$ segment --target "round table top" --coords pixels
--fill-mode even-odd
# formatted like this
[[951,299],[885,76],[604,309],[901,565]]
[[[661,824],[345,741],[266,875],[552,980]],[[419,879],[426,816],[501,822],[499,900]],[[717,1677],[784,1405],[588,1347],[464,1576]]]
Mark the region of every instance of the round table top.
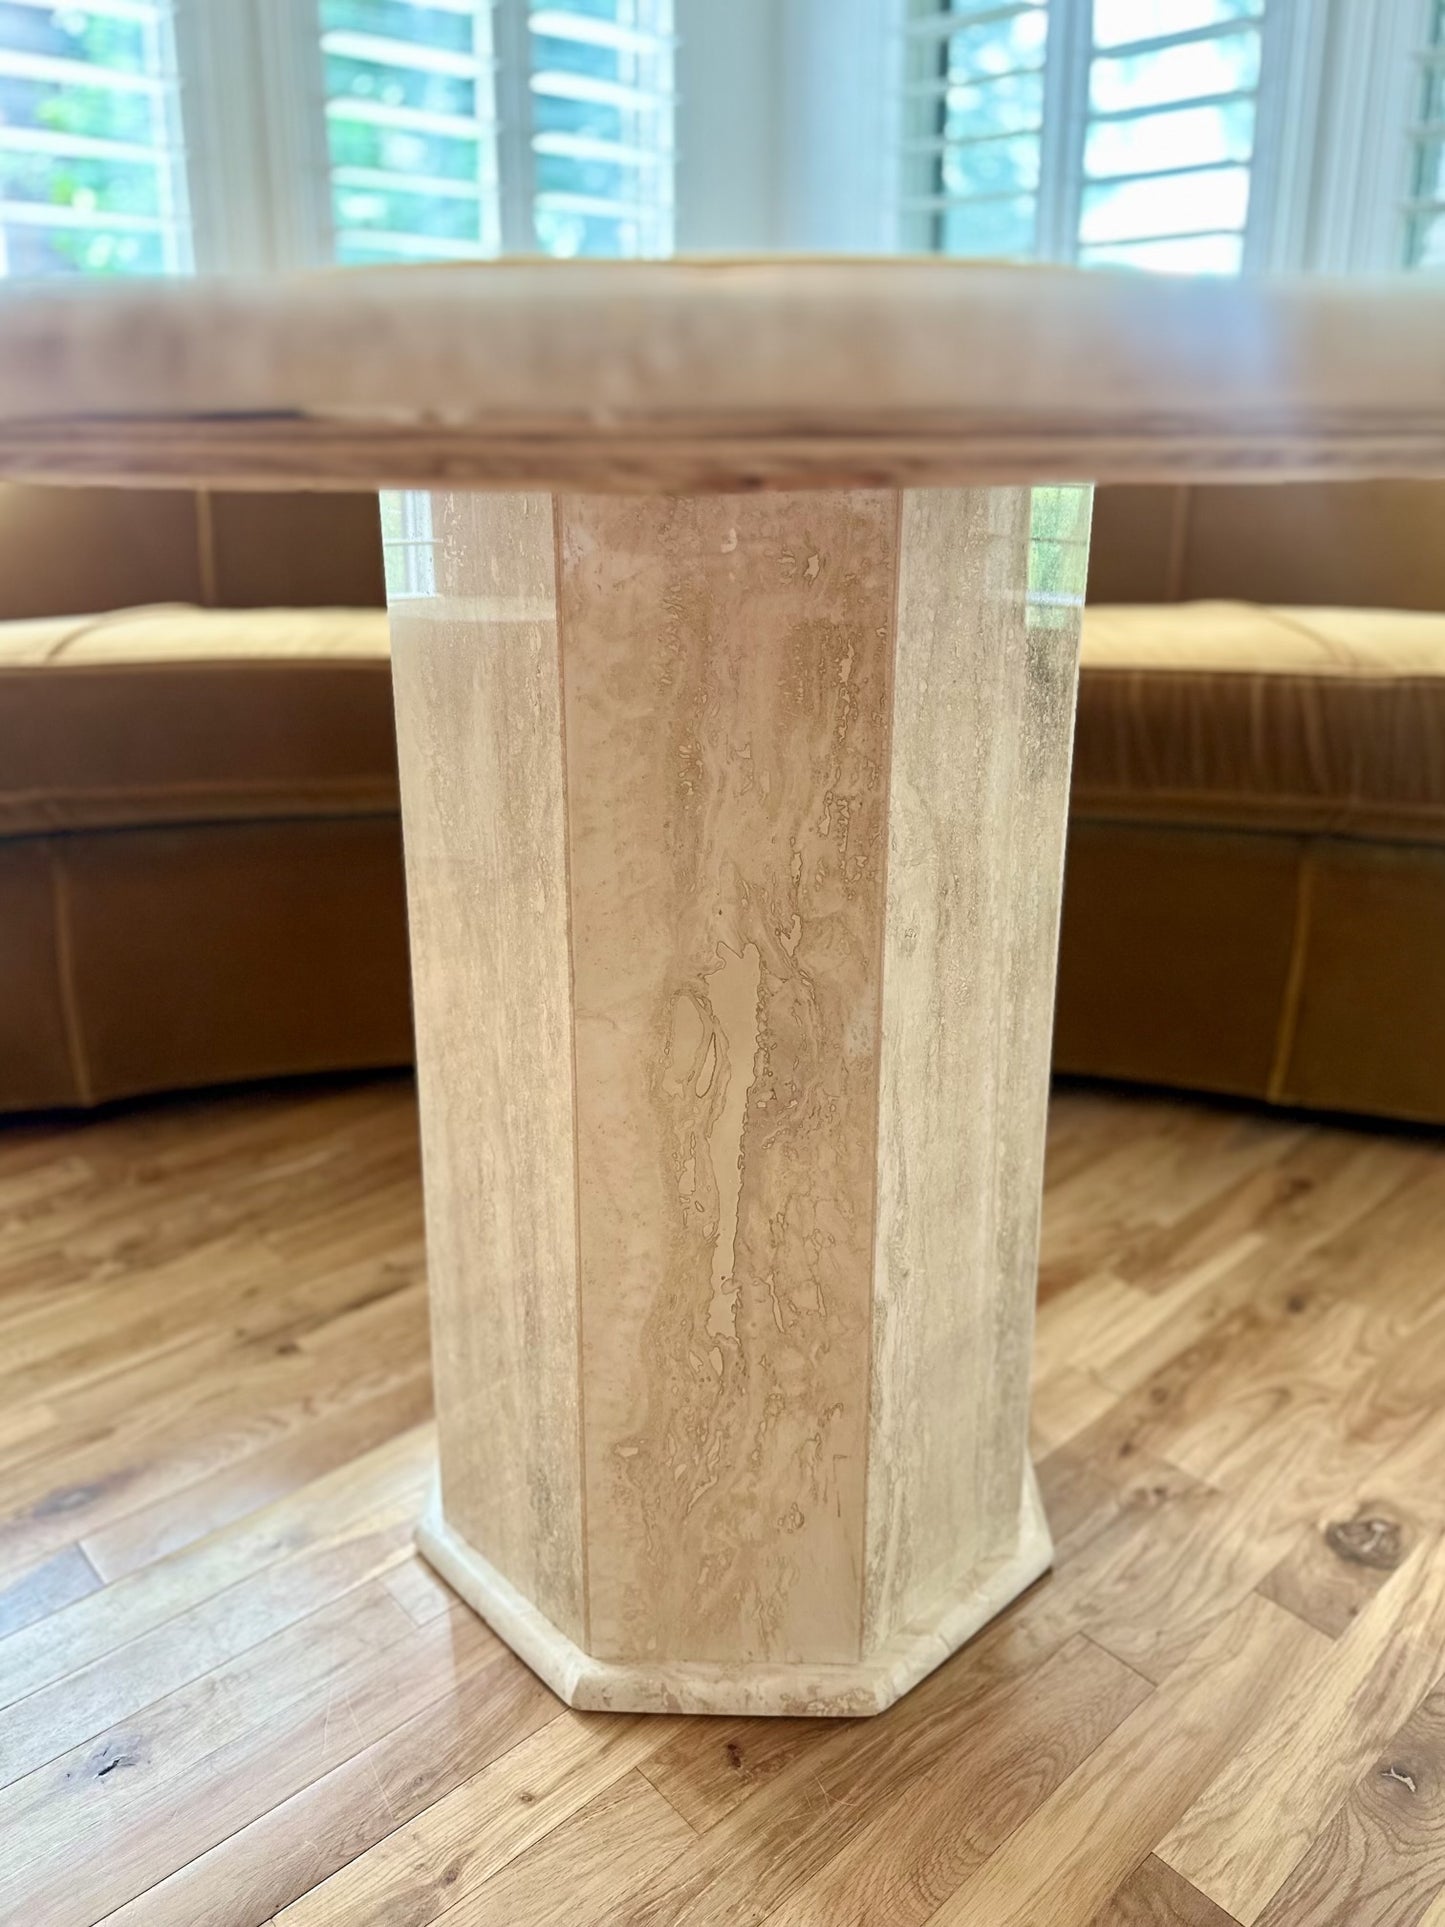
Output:
[[341,270],[253,281],[169,281],[12,287],[0,299],[0,474],[27,479],[282,488],[412,485],[698,491],[775,486],[856,487],[1056,480],[1278,479],[1445,474],[1445,284],[1417,278],[1386,283],[1245,283],[897,258],[644,263],[505,262],[457,267]]

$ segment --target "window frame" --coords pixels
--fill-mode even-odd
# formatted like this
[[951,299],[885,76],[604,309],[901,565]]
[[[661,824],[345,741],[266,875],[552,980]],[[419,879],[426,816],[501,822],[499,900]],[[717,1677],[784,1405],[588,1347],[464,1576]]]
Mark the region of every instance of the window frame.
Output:
[[[1426,43],[1432,0],[1268,0],[1243,263],[1245,273],[1386,273],[1406,271],[1402,245],[1402,207],[1408,196],[1409,132],[1416,119],[1419,50]],[[1082,174],[1082,108],[1087,96],[1091,9],[1088,0],[1052,0],[1038,199],[1038,259],[1067,262],[1075,257]],[[908,0],[882,0],[878,12],[888,15],[894,79],[888,151],[876,165],[850,227],[860,246],[906,252],[911,244],[901,161],[907,136],[901,55],[909,13]],[[858,122],[868,90],[889,67],[867,35],[857,35],[854,59],[841,85],[835,69],[828,100],[802,83],[790,112],[801,143],[826,143],[832,127]],[[810,209],[818,232],[840,223],[827,205]],[[815,245],[806,223],[789,237],[793,246]]]
[[[151,134],[147,139],[107,133],[78,134],[38,127],[10,127],[7,138],[16,150],[54,159],[97,160],[152,168],[160,204],[155,214],[93,209],[18,196],[7,203],[6,225],[44,230],[105,231],[149,234],[156,241],[166,274],[187,273],[193,266],[194,217],[190,202],[189,169],[180,109],[183,85],[173,0],[100,0],[100,4],[76,10],[103,20],[129,21],[149,39],[154,59],[141,70],[57,54],[20,52],[6,57],[12,79],[59,82],[57,69],[74,70],[76,88],[88,85],[78,76],[93,73],[90,91],[147,96],[152,104]],[[45,0],[10,0],[37,19],[59,9]],[[0,237],[0,281],[10,278],[6,246]]]
[[[173,0],[195,263],[207,271],[268,272],[331,265],[335,258],[319,0]],[[538,0],[493,0],[490,9],[495,76],[498,249],[503,256],[538,253],[533,142],[531,17]],[[666,138],[658,147],[671,176],[673,92],[659,97]],[[674,185],[668,178],[669,202],[661,226],[669,226]],[[205,112],[187,112],[187,101],[204,101]]]
[[[1288,264],[1292,240],[1290,191],[1309,155],[1301,149],[1300,129],[1308,124],[1313,90],[1317,88],[1323,44],[1320,9],[1297,0],[1265,0],[1260,22],[1260,75],[1253,94],[1255,120],[1249,167],[1249,204],[1241,236],[1242,268],[1247,272]],[[1093,120],[1089,102],[1093,60],[1111,53],[1093,46],[1093,0],[1047,0],[1048,34],[1044,57],[1034,259],[1072,264],[1089,245],[1079,238],[1086,189],[1085,142]],[[909,32],[908,11],[913,13],[912,32],[928,31],[904,0],[900,0],[899,30]],[[900,227],[908,235],[907,208],[901,210]],[[940,0],[936,16],[947,17],[947,0]],[[1197,35],[1184,30],[1176,37],[1186,44]],[[1165,170],[1140,170],[1143,179]]]

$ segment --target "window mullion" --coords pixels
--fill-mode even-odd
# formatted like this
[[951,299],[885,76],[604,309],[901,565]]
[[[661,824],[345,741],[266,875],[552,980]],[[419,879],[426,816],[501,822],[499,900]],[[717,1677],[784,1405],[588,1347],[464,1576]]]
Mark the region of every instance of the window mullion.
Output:
[[1038,207],[1038,253],[1042,259],[1069,262],[1077,255],[1092,29],[1092,0],[1051,0],[1045,61],[1043,125],[1041,138]]
[[526,254],[537,251],[534,207],[535,175],[532,142],[531,50],[529,20],[530,0],[495,0],[492,32],[496,63],[497,154],[501,253]]
[[[1293,271],[1308,266],[1314,220],[1314,184],[1324,110],[1325,55],[1328,37],[1327,9],[1297,0],[1267,0],[1263,20],[1260,72],[1248,212],[1244,235],[1242,265],[1246,272]],[[1356,0],[1362,12],[1372,8],[1376,0]]]
[[270,268],[281,269],[321,265],[332,260],[333,247],[319,0],[243,0],[257,10],[261,51],[261,95],[257,124],[265,128],[263,146],[270,163],[268,187]]
[[256,139],[257,116],[264,112],[264,92],[259,79],[259,42],[253,0],[234,0],[232,5],[217,8],[203,0],[175,0],[173,15],[193,253],[197,269],[213,272],[262,272],[272,265],[269,241],[269,188],[262,143]]
[[1411,187],[1412,148],[1407,132],[1418,119],[1421,93],[1421,70],[1415,55],[1427,44],[1432,10],[1431,0],[1379,0],[1383,15],[1366,74],[1365,131],[1348,232],[1350,249],[1340,265],[1347,271],[1394,271],[1404,266],[1406,237],[1403,207]]

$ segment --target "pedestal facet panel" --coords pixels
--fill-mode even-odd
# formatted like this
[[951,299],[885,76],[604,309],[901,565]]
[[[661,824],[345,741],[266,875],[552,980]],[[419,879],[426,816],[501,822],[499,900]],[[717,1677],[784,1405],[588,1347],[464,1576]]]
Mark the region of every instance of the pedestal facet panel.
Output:
[[1063,488],[644,497],[445,494],[384,498],[416,1004],[440,1452],[439,1493],[421,1540],[431,1560],[557,1690],[577,1706],[793,1713],[877,1711],[929,1670],[1046,1566],[1050,1549],[1026,1454],[1028,1376],[1055,947],[1089,494]]

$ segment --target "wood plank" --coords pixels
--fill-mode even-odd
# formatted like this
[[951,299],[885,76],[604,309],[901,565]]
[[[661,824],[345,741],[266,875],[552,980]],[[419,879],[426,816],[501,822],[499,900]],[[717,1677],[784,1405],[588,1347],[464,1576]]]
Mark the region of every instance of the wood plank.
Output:
[[309,1547],[346,1534],[393,1503],[418,1507],[434,1465],[434,1441],[430,1426],[412,1431],[280,1502],[150,1568],[146,1568],[68,1606],[12,1636],[1,1649],[0,1704],[9,1704],[79,1669],[269,1565],[302,1555]]
[[558,1921],[593,1922],[613,1918],[634,1892],[681,1854],[695,1837],[689,1827],[638,1771],[621,1776],[444,1916],[458,1927],[557,1927]]
[[1359,1775],[1445,1668],[1445,1547],[1438,1535],[1423,1543],[1344,1636],[1301,1666],[1271,1711],[1156,1847],[1158,1856],[1246,1926],[1252,1927]]
[[1201,1333],[1164,1333],[1163,1356],[1149,1358],[1149,1371],[1132,1382],[1111,1413],[1079,1435],[1076,1442],[1099,1459],[1144,1451],[1185,1462],[1177,1446],[1193,1426],[1204,1428],[1195,1441],[1203,1457],[1188,1467],[1207,1479],[1221,1473],[1223,1446],[1251,1436],[1257,1428],[1257,1401],[1266,1397],[1288,1359],[1308,1360],[1314,1340],[1308,1332],[1354,1291],[1379,1286],[1381,1250],[1389,1250],[1412,1268],[1427,1263],[1424,1255],[1445,1231],[1445,1162],[1434,1147],[1424,1155],[1408,1144],[1401,1148],[1404,1177],[1385,1185],[1386,1196],[1377,1198],[1372,1183],[1356,1194],[1351,1214],[1308,1250],[1280,1257],[1271,1251],[1249,1260],[1230,1287],[1233,1303]]
[[328,1770],[319,1770],[293,1793],[107,1917],[114,1927],[248,1927],[257,1910],[284,1908],[557,1717],[561,1706],[540,1682],[509,1653],[479,1640],[467,1610],[457,1607],[457,1635],[474,1646],[482,1663],[437,1676],[444,1689],[397,1726]]
[[428,1344],[419,1289],[410,1302],[384,1304],[345,1321],[350,1328],[321,1353],[282,1350],[237,1373],[233,1362],[218,1361],[213,1372],[180,1374],[152,1408],[139,1398],[132,1415],[109,1428],[110,1436],[93,1439],[12,1480],[3,1501],[18,1508],[0,1522],[0,1559],[29,1561],[132,1510],[244,1459],[258,1444],[306,1423],[318,1407],[340,1411],[389,1389],[425,1362]]
[[[1158,1857],[1234,1785],[1255,1789],[1247,1806],[1199,1835],[1218,1859],[1295,1856],[1253,1927],[1334,1921],[1445,1924],[1439,1821],[1403,1748],[1438,1638],[1445,1431],[1437,1251],[1445,1234],[1445,1155],[1423,1137],[1265,1125],[1257,1170],[1242,1169],[1218,1112],[1167,1099],[1067,1088],[1056,1094],[1050,1144],[1058,1309],[1103,1278],[1129,1289],[1134,1335],[1068,1313],[1098,1366],[1063,1360],[1040,1407],[1065,1436],[1039,1468],[1057,1539],[1055,1570],[926,1685],[877,1722],[640,1722],[637,1758],[609,1775],[557,1743],[540,1824],[519,1796],[540,1784],[506,1763],[559,1720],[553,1699],[404,1546],[434,1451],[424,1426],[226,1522],[218,1515],[323,1465],[352,1408],[324,1405],[273,1437],[265,1399],[235,1407],[245,1454],[96,1525],[118,1561],[160,1554],[101,1589],[67,1544],[17,1574],[22,1623],[0,1640],[0,1699],[20,1702],[0,1738],[38,1745],[40,1707],[80,1728],[127,1710],[0,1794],[0,1913],[27,1921],[89,1921],[109,1906],[123,1927],[244,1927],[354,1880],[389,1838],[452,1800],[465,1894],[444,1920],[572,1901],[590,1918],[719,1918],[756,1900],[806,1921],[810,1904],[885,1920],[959,1880],[941,1918],[983,1894],[982,1919],[1226,1927],[1234,1917]],[[0,1129],[0,1223],[16,1218],[0,1264],[0,1355],[11,1335],[35,1378],[23,1407],[1,1398],[0,1460],[28,1482],[51,1444],[103,1480],[183,1409],[189,1360],[213,1372],[291,1338],[323,1368],[351,1307],[415,1259],[414,1106],[406,1081],[372,1087],[201,1098],[68,1123]],[[1075,1732],[1048,1709],[1089,1705],[1084,1676],[1144,1694],[1121,1660],[1160,1682],[1062,1778]],[[609,1850],[611,1805],[651,1815],[681,1853],[664,1867]],[[1286,1630],[1274,1665],[1218,1643],[1256,1608]],[[971,1829],[1034,1789],[1047,1774],[1046,1796],[986,1858]],[[357,1551],[385,1519],[398,1563],[329,1603],[324,1590],[366,1570]],[[391,1889],[428,1914],[450,1860],[444,1829],[438,1859]],[[233,1260],[246,1292],[232,1349],[209,1277]],[[317,1609],[227,1658],[226,1599],[242,1602],[234,1642],[304,1608],[309,1572]],[[1239,1668],[1263,1666],[1253,1738]],[[1411,1771],[1422,1798],[1373,1780],[1383,1763]],[[1074,1235],[1093,1268],[1064,1281]],[[169,1535],[209,1523],[216,1529],[168,1552]],[[1224,1151],[1216,1182],[1189,1168]],[[1075,1680],[1063,1653],[1092,1655]]]
[[[362,1587],[256,1648],[148,1707],[140,1715],[87,1740],[0,1792],[0,1908],[38,1924],[93,1920],[155,1882],[179,1853],[191,1858],[227,1831],[238,1810],[247,1818],[275,1801],[269,1787],[288,1761],[293,1772],[304,1769],[284,1740],[296,1721],[296,1707],[327,1710],[343,1683],[383,1672],[389,1677],[406,1675],[405,1656],[427,1637],[378,1586]],[[355,1701],[346,1692],[340,1730],[349,1753],[366,1741],[349,1744]],[[314,1751],[303,1771],[308,1779],[319,1760]]]
[[81,1546],[77,1544],[63,1548],[35,1567],[12,1580],[0,1592],[0,1640],[98,1589],[103,1581]]
[[[1069,1649],[1070,1661],[1057,1658],[1068,1637],[1038,1593],[1032,1622],[1027,1601],[918,1686],[905,1702],[909,1717],[890,1715],[825,1735],[800,1751],[756,1797],[744,1801],[703,1835],[698,1845],[637,1896],[626,1918],[642,1927],[685,1919],[693,1927],[761,1921],[815,1876],[866,1827],[876,1812],[875,1795],[886,1788],[895,1816],[936,1780],[933,1797],[946,1798],[952,1775],[965,1773],[975,1737],[995,1720],[1008,1722],[1000,1708],[1027,1706],[1035,1690],[1051,1702],[1084,1641]],[[1100,1718],[1117,1717],[1120,1666],[1104,1657],[1084,1670],[1090,1689],[1109,1678]],[[968,1870],[944,1858],[925,1877],[943,1882]],[[1036,1765],[1047,1779],[1050,1747],[1036,1742]],[[996,1799],[1024,1798],[1025,1773],[1009,1793],[998,1788]],[[1148,1689],[1137,1680],[1124,1691],[1137,1697]],[[1036,1686],[1040,1667],[1054,1666]]]
[[638,1768],[698,1834],[708,1830],[817,1745],[834,1729],[830,1720],[739,1718],[713,1718],[697,1723],[643,1761]]
[[347,1927],[382,1927],[402,1918],[419,1927],[477,1895],[487,1881],[614,1782],[627,1775],[675,1730],[678,1721],[650,1716],[579,1715],[567,1712],[448,1794],[282,1912],[283,1927],[319,1927],[322,1922]]
[[458,1597],[434,1569],[418,1555],[414,1555],[385,1575],[382,1583],[418,1626],[424,1624],[459,1605]]
[[1280,1563],[1260,1583],[1258,1590],[1334,1638],[1342,1634],[1400,1565],[1418,1541],[1418,1529],[1395,1508],[1368,1501],[1355,1507],[1352,1516],[1325,1521],[1320,1528],[1303,1534]]
[[1077,1434],[1112,1409],[1118,1394],[1087,1371],[1065,1364],[1046,1374],[1040,1374],[1036,1363],[1030,1406],[1030,1450],[1040,1459],[1072,1440]]
[[[1044,1302],[1106,1268],[1123,1281],[1150,1287],[1177,1243],[1185,1244],[1201,1210],[1222,1219],[1221,1202],[1265,1167],[1283,1158],[1303,1137],[1302,1131],[1221,1110],[1182,1117],[1165,1110],[1158,1129],[1144,1142],[1122,1142],[1110,1156],[1085,1168],[1051,1192],[1051,1210],[1040,1260],[1041,1297]],[[1253,1216],[1233,1228],[1236,1235],[1259,1234]],[[1234,1240],[1216,1235],[1209,1243],[1210,1254]],[[1161,1274],[1156,1289],[1169,1281]]]
[[1320,1434],[1303,1429],[1287,1451],[1282,1448],[1245,1489],[1228,1495],[1196,1480],[1160,1509],[1147,1533],[1102,1534],[1081,1554],[1075,1583],[1088,1588],[1076,1612],[1076,1623],[1106,1648],[1152,1679],[1161,1682],[1192,1655],[1199,1642],[1234,1612],[1340,1490],[1354,1495],[1351,1468],[1320,1463],[1323,1445]]
[[936,1762],[923,1776],[899,1787],[885,1771],[868,1782],[864,1822],[819,1871],[794,1889],[783,1905],[768,1915],[769,1927],[867,1927],[885,1919],[893,1927],[920,1927],[997,1846],[1064,1782],[1094,1748],[1150,1695],[1149,1683],[1081,1637],[1071,1641],[1033,1674],[979,1708],[964,1743]]
[[1202,1643],[1179,1670],[1094,1750],[1072,1776],[1023,1823],[935,1915],[936,1924],[988,1921],[990,1927],[1083,1927],[1228,1756],[1263,1721],[1291,1670],[1322,1644],[1322,1636],[1271,1603],[1251,1595]]
[[214,1475],[182,1487],[87,1534],[82,1543],[88,1557],[107,1581],[122,1577],[172,1553],[326,1475],[431,1417],[430,1368],[423,1366],[370,1398],[317,1417],[293,1434],[248,1455]]
[[1094,1917],[1089,1927],[1238,1927],[1232,1919],[1163,1862],[1151,1855],[1139,1864]]
[[1445,1886],[1445,1687],[1443,1683],[1430,1693],[1332,1817],[1294,1873],[1260,1916],[1259,1927],[1412,1927],[1429,1913],[1438,1915]]
[[145,1708],[315,1613],[318,1609],[385,1572],[410,1554],[414,1524],[412,1505],[404,1500],[390,1511],[361,1520],[355,1530],[333,1537],[298,1557],[261,1570],[10,1706],[0,1729],[0,1786],[7,1785],[118,1722],[137,1717]]

